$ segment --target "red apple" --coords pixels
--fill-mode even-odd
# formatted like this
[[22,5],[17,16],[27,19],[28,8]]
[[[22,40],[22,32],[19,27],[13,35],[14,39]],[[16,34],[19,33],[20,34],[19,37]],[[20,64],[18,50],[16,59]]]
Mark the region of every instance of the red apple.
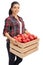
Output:
[[26,34],[23,35],[25,36],[23,37],[28,38],[28,35]]
[[33,39],[37,39],[37,36],[36,36],[32,34],[31,35],[35,38]]
[[29,38],[26,39],[28,43],[30,40]]
[[22,37],[20,36],[16,38],[22,39]]
[[34,38],[31,34],[29,37],[30,40],[34,40]]
[[28,41],[25,39],[23,39],[23,43],[26,43]]
[[17,40],[20,42],[22,42],[22,40],[20,39]]

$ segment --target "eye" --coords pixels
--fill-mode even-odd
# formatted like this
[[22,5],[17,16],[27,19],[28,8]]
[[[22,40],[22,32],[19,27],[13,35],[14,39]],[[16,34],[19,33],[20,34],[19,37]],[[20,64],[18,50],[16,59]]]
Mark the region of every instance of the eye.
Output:
[[14,8],[16,8],[15,6]]
[[19,10],[19,7],[18,8]]
[[14,7],[15,9],[18,8],[19,10],[19,7]]

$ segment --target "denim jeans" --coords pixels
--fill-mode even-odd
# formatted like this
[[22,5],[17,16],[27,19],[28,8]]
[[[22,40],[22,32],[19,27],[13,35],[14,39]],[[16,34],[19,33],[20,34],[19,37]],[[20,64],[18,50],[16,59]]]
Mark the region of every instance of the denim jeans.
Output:
[[[20,61],[21,63],[23,59],[17,56],[11,53],[10,50],[10,42],[7,42],[7,47],[9,59],[9,65],[19,65]],[[16,57],[17,58],[15,62],[15,57],[16,56]]]

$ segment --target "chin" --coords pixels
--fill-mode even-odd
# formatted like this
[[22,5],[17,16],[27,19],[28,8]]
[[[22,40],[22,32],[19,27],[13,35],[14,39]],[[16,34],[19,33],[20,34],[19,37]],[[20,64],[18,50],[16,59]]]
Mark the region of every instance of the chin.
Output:
[[13,14],[17,15],[19,13],[17,12]]

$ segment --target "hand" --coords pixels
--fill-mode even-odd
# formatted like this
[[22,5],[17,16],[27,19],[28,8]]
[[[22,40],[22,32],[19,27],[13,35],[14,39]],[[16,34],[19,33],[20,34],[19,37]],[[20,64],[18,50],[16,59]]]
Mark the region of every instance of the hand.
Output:
[[11,40],[13,43],[13,44],[17,45],[17,40],[13,38],[11,38]]
[[25,32],[25,33],[29,33],[26,29]]

